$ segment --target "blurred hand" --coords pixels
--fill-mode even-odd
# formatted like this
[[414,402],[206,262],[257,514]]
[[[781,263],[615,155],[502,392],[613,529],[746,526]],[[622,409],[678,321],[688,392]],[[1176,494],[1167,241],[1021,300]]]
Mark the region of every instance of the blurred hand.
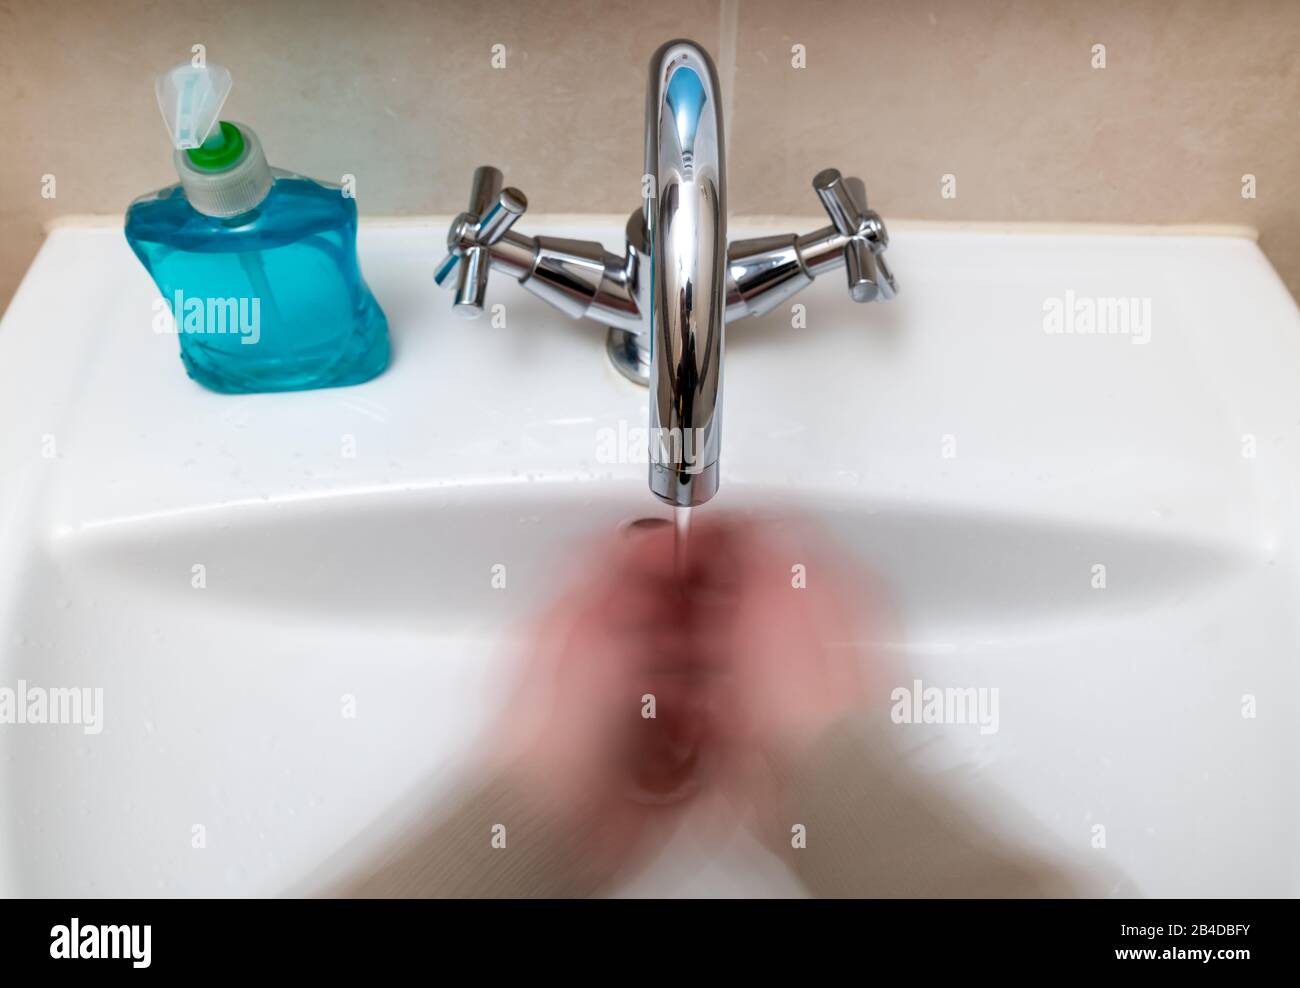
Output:
[[869,605],[875,596],[860,576],[838,562],[809,530],[778,531],[774,526],[740,522],[724,516],[703,520],[690,540],[690,589],[712,602],[707,626],[697,625],[695,635],[721,638],[713,650],[724,657],[723,674],[711,680],[714,736],[724,755],[724,781],[730,793],[763,820],[775,811],[790,771],[807,757],[809,750],[833,723],[864,706],[870,683],[864,676],[864,630],[874,619]]
[[[916,782],[870,740],[830,729],[848,715],[859,712],[888,675],[862,644],[882,628],[876,589],[822,548],[813,534],[774,520],[754,525],[711,512],[696,520],[685,560],[675,560],[672,526],[627,532],[588,548],[581,572],[534,628],[534,643],[497,738],[505,769],[433,830],[404,843],[349,894],[591,895],[648,854],[694,796],[710,790],[726,797],[714,819],[728,828],[747,818],[759,839],[784,858],[814,895],[1052,895],[1076,887],[1032,857],[1005,847],[948,800]],[[486,843],[487,821],[515,820],[514,857],[499,857]],[[791,856],[790,814],[819,830],[816,846]]]
[[[767,818],[782,798],[782,781],[831,723],[864,704],[860,619],[868,597],[861,583],[823,551],[807,531],[778,536],[772,528],[698,511],[683,567],[676,564],[671,525],[624,532],[587,550],[580,574],[536,626],[536,638],[505,722],[505,752],[536,795],[559,813],[580,814],[584,834],[593,830],[601,854],[613,867],[647,845],[655,824],[669,821],[692,796],[706,788],[719,788],[745,812]],[[653,701],[654,717],[642,716]]]
[[535,639],[504,724],[504,753],[536,797],[558,814],[583,816],[573,824],[598,845],[592,849],[613,868],[643,846],[656,824],[670,823],[677,810],[703,785],[703,766],[712,743],[707,683],[709,662],[681,608],[682,593],[674,575],[672,527],[624,531],[585,550],[580,573],[534,628]]
[[866,611],[867,598],[860,581],[831,558],[808,532],[799,532],[797,538],[775,534],[767,527],[724,520],[701,526],[698,543],[692,546],[692,558],[702,569],[724,570],[701,582],[726,588],[729,623],[727,680],[716,687],[727,691],[722,708],[727,739],[733,744],[757,749],[774,758],[798,757],[838,717],[861,707],[864,700],[862,625],[853,608]]

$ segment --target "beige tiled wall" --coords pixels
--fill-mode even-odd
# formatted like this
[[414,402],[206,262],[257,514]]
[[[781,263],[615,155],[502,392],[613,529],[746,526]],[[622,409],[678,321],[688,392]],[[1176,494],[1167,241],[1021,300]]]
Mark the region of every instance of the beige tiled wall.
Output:
[[[363,215],[458,211],[474,164],[493,162],[526,191],[535,211],[630,212],[639,197],[645,64],[656,44],[673,36],[690,36],[713,51],[729,101],[731,214],[817,214],[809,183],[815,171],[830,164],[865,178],[873,202],[887,217],[1160,223],[1227,222],[1257,226],[1263,247],[1296,293],[1300,288],[1300,3],[1295,0],[930,0],[692,0],[367,2],[0,0],[0,305],[7,301],[40,242],[42,223],[61,214],[120,212],[135,195],[173,181],[166,138],[153,101],[152,78],[202,42],[210,59],[230,66],[236,82],[226,115],[255,125],[274,164],[326,178],[355,174]],[[1245,173],[1256,175],[1258,199],[1240,196]],[[492,45],[506,45],[506,68],[491,67]],[[42,175],[56,177],[57,198],[42,199]],[[1106,68],[1091,67],[1093,44],[1106,45]],[[941,196],[943,175],[955,175],[957,197]],[[806,68],[791,65],[794,45],[804,46]]]

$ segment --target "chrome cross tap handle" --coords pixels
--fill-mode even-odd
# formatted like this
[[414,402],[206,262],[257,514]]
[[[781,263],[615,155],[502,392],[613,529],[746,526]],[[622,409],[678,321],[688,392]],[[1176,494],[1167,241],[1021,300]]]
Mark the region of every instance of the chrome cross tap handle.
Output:
[[889,242],[885,224],[877,212],[868,208],[865,187],[859,179],[846,179],[833,167],[817,173],[812,185],[832,221],[830,225],[803,236],[788,234],[732,242],[728,250],[729,286],[727,305],[728,320],[761,315],[781,305],[811,283],[819,275],[844,265],[851,299],[858,302],[893,299],[897,293],[897,283],[883,256]]
[[456,313],[473,318],[483,311],[490,264],[489,249],[503,238],[515,221],[526,211],[527,199],[516,187],[502,188],[503,176],[499,170],[490,166],[480,166],[475,172],[468,211],[459,215],[453,223],[447,238],[448,256],[437,266],[434,279],[440,286],[447,284],[453,271],[457,272],[454,306]]
[[469,210],[453,219],[447,238],[448,255],[435,268],[434,279],[439,286],[455,288],[455,311],[471,319],[482,314],[488,271],[497,268],[570,317],[591,319],[636,335],[644,331],[642,308],[635,295],[640,285],[637,268],[645,256],[642,213],[639,209],[628,223],[625,255],[610,255],[599,242],[519,234],[510,228],[526,209],[526,197],[516,188],[502,188],[502,173],[489,165],[476,168]]
[[868,208],[865,187],[861,180],[854,178],[844,179],[837,169],[829,168],[818,173],[813,180],[813,187],[838,233],[846,238],[843,253],[850,295],[857,302],[892,299],[897,293],[896,282],[883,256],[888,244],[888,234],[879,214]]

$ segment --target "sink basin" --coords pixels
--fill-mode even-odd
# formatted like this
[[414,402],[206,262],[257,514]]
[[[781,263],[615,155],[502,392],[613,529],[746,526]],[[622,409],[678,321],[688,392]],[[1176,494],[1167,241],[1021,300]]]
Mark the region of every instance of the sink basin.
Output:
[[[0,326],[0,687],[102,688],[102,725],[0,724],[0,896],[271,895],[316,890],[342,848],[415,792],[452,795],[503,701],[513,650],[583,538],[639,518],[669,516],[645,487],[646,394],[609,366],[600,327],[568,322],[504,277],[494,280],[489,301],[504,303],[504,323],[459,321],[429,278],[447,218],[364,226],[359,240],[365,275],[391,320],[395,362],[381,378],[353,389],[234,397],[209,394],[183,376],[172,337],[153,332],[154,289],[115,227],[69,226],[53,231]],[[891,306],[854,306],[833,275],[798,297],[806,318],[794,329],[788,308],[728,329],[722,491],[704,510],[805,515],[882,579],[899,622],[872,644],[926,684],[999,689],[998,730],[951,724],[907,727],[907,754],[919,771],[985,790],[1002,826],[1085,866],[1095,860],[1151,896],[1292,896],[1300,893],[1300,542],[1300,317],[1254,242],[1233,236],[964,231],[893,223],[891,254],[903,291]],[[622,894],[799,894],[780,866],[737,838],[718,847],[687,829]],[[1048,332],[1044,314],[1063,298],[1149,299],[1149,335]],[[620,242],[622,218],[540,219],[554,235]],[[737,238],[809,226],[732,223]]]

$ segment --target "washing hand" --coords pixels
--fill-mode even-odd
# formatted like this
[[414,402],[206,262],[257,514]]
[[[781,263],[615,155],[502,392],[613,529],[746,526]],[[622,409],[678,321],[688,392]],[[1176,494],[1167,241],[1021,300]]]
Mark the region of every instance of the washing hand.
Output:
[[864,644],[885,628],[877,591],[801,529],[744,523],[718,516],[698,519],[685,559],[676,566],[671,526],[632,530],[583,550],[581,571],[535,625],[508,711],[492,735],[495,769],[485,784],[436,825],[424,825],[350,895],[588,896],[608,889],[632,867],[651,858],[697,796],[715,792],[804,882],[814,895],[1032,895],[1077,893],[1062,874],[1008,845],[906,767],[895,748],[896,728],[880,715],[892,676]]

